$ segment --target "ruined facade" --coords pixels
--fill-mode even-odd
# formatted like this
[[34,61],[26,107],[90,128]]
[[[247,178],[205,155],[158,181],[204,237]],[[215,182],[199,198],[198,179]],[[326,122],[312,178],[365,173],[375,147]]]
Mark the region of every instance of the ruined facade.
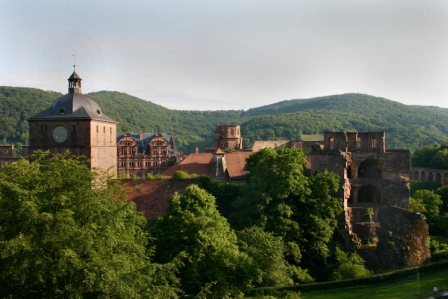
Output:
[[[428,233],[428,227],[424,220],[414,213],[408,212],[410,192],[409,188],[410,180],[410,152],[406,150],[386,150],[386,137],[385,132],[325,132],[323,149],[313,151],[307,155],[307,166],[312,173],[328,170],[339,174],[341,187],[340,194],[344,201],[344,217],[345,229],[341,231],[348,248],[359,248],[363,245],[372,243],[381,245],[376,252],[376,262],[388,267],[408,265],[417,261],[421,263],[427,260],[430,256],[429,250],[423,245]],[[385,236],[389,234],[400,240],[404,244],[409,252],[409,260],[381,260],[380,257],[391,252],[401,252],[402,248],[395,248],[383,246],[387,241]],[[419,227],[419,235],[409,234],[409,227]],[[400,221],[393,221],[394,225],[389,225],[392,221],[390,215],[400,215]],[[412,244],[421,245],[417,247],[407,246]],[[396,244],[391,240],[389,244]]]
[[237,149],[241,150],[243,145],[242,146],[243,141],[240,130],[240,125],[217,125],[215,129],[214,137],[213,141],[213,145],[215,149],[221,148],[222,149]]
[[173,130],[170,130],[170,134],[160,133],[145,133],[141,132],[137,134],[125,133],[121,133],[117,135],[118,178],[129,178],[136,177],[145,178],[149,174],[161,174],[167,169],[178,162],[179,156],[175,150]]

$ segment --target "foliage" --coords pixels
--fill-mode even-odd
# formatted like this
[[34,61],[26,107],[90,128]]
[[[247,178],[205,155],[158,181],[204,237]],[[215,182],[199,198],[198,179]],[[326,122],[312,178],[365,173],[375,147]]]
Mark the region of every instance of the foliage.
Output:
[[247,167],[250,173],[247,177],[247,184],[242,187],[242,195],[233,203],[236,210],[231,216],[233,225],[238,228],[247,228],[255,225],[282,238],[286,247],[286,258],[291,264],[307,263],[313,260],[322,260],[329,256],[328,244],[337,225],[336,217],[343,211],[342,200],[333,197],[339,187],[339,179],[337,175],[326,171],[308,178],[303,175],[305,156],[302,151],[292,148],[280,148],[276,150],[266,148],[250,156],[247,160]]
[[237,243],[237,238],[224,217],[220,216],[215,206],[215,198],[195,185],[190,185],[182,195],[176,193],[169,202],[167,214],[150,221],[150,231],[154,239],[152,243],[157,247],[154,256],[155,262],[166,263],[179,256],[184,266],[179,267],[180,284],[183,291],[189,295],[202,294],[208,298],[223,298],[230,294],[236,295],[245,290],[260,274],[252,260],[244,253],[240,252]]
[[218,209],[221,215],[229,219],[230,214],[234,212],[235,210],[232,204],[241,193],[241,189],[242,185],[237,183],[231,183],[213,180],[209,177],[205,175],[201,175],[199,178],[200,182],[200,186],[215,197]]
[[420,148],[415,150],[411,159],[411,162],[413,166],[427,167],[431,167],[441,169],[448,169],[448,142],[444,142],[443,144],[437,146],[437,144]]
[[248,254],[257,263],[259,268],[262,272],[261,281],[254,285],[257,287],[276,286],[283,286],[292,285],[294,281],[293,276],[300,276],[295,278],[310,282],[313,279],[304,271],[292,265],[288,264],[284,258],[284,254],[286,250],[282,238],[276,237],[271,233],[263,231],[261,228],[255,226],[237,232],[239,242],[240,250]]
[[411,180],[410,185],[410,196],[412,197],[417,190],[427,190],[434,191],[439,190],[437,189],[441,187],[441,184],[435,181],[426,181],[420,182],[413,180]]
[[146,178],[150,180],[159,180],[164,178],[164,175],[162,174],[157,174],[147,173]]
[[[388,148],[399,148],[413,150],[420,147],[447,142],[448,126],[446,109],[427,109],[423,106],[408,106],[381,98],[360,94],[343,94],[310,99],[290,100],[248,110],[243,116],[253,117],[241,125],[245,140],[251,143],[255,140],[266,139],[296,139],[295,134],[314,134],[326,131],[386,131]],[[358,111],[368,111],[367,115]]]
[[0,220],[0,298],[72,298],[91,297],[128,298],[155,297],[149,294],[161,294],[170,299],[174,294],[169,286],[154,287],[156,283],[152,278],[156,272],[163,276],[148,260],[146,246],[148,237],[144,231],[146,220],[137,213],[133,203],[125,201],[124,194],[118,182],[108,180],[89,171],[83,158],[71,158],[66,154],[49,157],[47,153],[39,152],[30,161],[22,160],[11,166],[4,166],[0,172],[0,209],[2,213]]
[[367,277],[372,275],[372,272],[365,268],[364,264],[365,264],[364,260],[356,253],[350,253],[342,251],[339,247],[336,247],[335,254],[335,258],[336,262],[331,276],[333,280],[338,280]]
[[172,176],[173,180],[174,179],[182,180],[187,179],[189,178],[189,174],[186,172],[181,170],[177,170],[177,172],[176,170]]
[[410,210],[414,212],[419,212],[431,219],[436,219],[439,214],[439,207],[444,202],[440,199],[440,195],[436,194],[432,191],[426,190],[417,190],[414,194],[410,201]]

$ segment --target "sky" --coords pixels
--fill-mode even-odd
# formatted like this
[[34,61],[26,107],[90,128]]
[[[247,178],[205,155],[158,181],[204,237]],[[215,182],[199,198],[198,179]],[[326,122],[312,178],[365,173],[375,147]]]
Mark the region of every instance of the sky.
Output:
[[428,105],[448,108],[448,0],[442,0],[252,0],[165,0],[161,1],[149,0],[106,1],[90,0],[65,1],[59,0],[0,0],[0,85],[30,87],[67,93],[67,80],[73,71],[74,60],[77,73],[81,76],[83,93],[105,90],[123,92],[171,109],[184,110],[245,110],[291,99],[303,99],[345,93],[361,93],[385,98],[409,105]]

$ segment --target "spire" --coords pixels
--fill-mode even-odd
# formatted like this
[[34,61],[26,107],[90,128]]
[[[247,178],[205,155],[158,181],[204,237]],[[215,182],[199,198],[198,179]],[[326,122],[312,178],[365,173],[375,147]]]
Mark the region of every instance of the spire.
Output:
[[[81,84],[82,79],[81,78],[76,72],[75,69],[75,59],[74,61],[74,66],[73,64],[74,69],[73,74],[68,78],[69,84],[68,92],[71,93],[82,93]],[[73,56],[74,58],[74,55]]]

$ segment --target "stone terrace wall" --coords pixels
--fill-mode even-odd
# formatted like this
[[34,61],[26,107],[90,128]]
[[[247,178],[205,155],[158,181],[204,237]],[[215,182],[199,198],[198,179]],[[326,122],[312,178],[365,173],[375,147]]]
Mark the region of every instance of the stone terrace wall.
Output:
[[163,215],[166,213],[168,206],[168,200],[173,196],[175,192],[182,193],[184,192],[186,188],[192,184],[197,183],[196,179],[177,180],[167,179],[162,179],[160,180],[122,180],[125,187],[128,200],[135,203],[139,212],[143,212],[145,217],[149,219],[153,218],[159,215]]

